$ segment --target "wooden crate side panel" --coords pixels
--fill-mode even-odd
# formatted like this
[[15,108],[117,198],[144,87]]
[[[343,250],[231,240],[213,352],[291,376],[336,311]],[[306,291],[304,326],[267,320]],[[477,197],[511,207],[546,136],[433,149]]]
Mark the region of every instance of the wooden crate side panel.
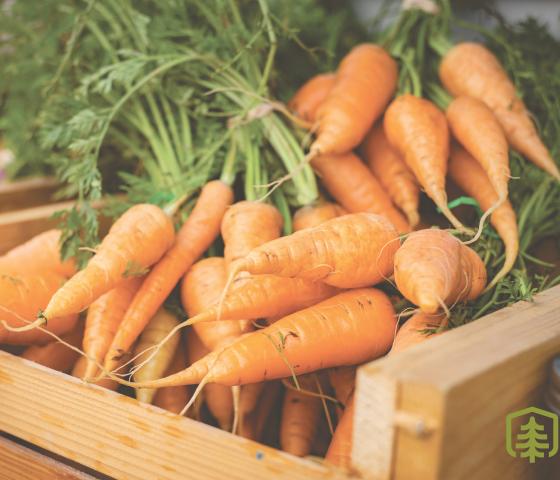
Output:
[[198,422],[171,414],[121,395],[81,383],[78,379],[53,371],[0,351],[0,403],[3,407],[0,417],[0,429],[20,438],[105,474],[120,479],[219,479],[331,479],[342,478],[340,472],[322,465],[300,459],[249,440],[234,436]]
[[60,184],[54,178],[46,177],[33,178],[11,182],[0,183],[0,212],[4,212],[23,209],[42,205],[51,202],[54,194]]

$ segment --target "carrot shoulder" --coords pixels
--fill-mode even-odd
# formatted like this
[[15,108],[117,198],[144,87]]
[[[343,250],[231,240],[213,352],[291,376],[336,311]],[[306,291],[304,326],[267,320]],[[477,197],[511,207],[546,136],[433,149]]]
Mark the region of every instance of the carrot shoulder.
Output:
[[301,118],[310,122],[314,122],[317,110],[326,98],[334,85],[336,80],[336,74],[332,73],[325,73],[316,75],[310,79],[298,89],[288,104],[288,107]]

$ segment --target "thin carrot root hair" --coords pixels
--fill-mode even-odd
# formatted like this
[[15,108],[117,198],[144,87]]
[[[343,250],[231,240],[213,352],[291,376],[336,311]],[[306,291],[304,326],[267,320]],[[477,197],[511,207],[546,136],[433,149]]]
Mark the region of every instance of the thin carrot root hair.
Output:
[[292,383],[291,379],[287,378],[280,380],[284,386],[288,389],[293,390],[312,397],[320,398],[320,399],[334,403],[335,405],[339,405],[340,403],[337,399],[329,395],[325,394],[321,392],[314,392],[297,386]]
[[501,206],[506,200],[508,196],[503,196],[498,198],[498,200],[481,216],[479,223],[478,228],[474,236],[469,240],[462,242],[465,245],[469,245],[475,242],[479,239],[481,235],[487,219],[493,214],[495,210]]
[[[27,320],[22,318],[18,318],[23,321],[28,322],[28,324],[20,327],[13,327],[9,325],[5,320],[1,320],[2,326],[8,331],[17,333],[20,332],[24,332],[29,331],[47,324],[47,319],[43,315],[41,311],[38,318],[32,321]],[[4,307],[1,307],[10,314],[18,316],[15,313],[10,311]]]
[[395,283],[391,280],[391,278],[384,275],[383,273],[379,268],[379,261],[382,255],[385,248],[393,242],[396,241],[402,242],[400,241],[405,238],[413,232],[410,232],[397,237],[390,240],[384,244],[379,253],[376,259],[375,264],[377,270],[381,277],[386,281],[396,288],[396,287]]
[[240,397],[240,386],[236,385],[231,387],[233,402],[233,422],[231,432],[232,434],[236,434],[238,428],[240,413],[239,409]]
[[324,397],[323,390],[317,374],[313,373],[313,377],[321,399],[321,401],[327,422],[331,436],[334,434],[334,430],[332,420],[326,401]]
[[184,416],[194,403],[199,396],[203,389],[209,381],[209,374],[207,374],[202,380],[197,387],[194,392],[193,395],[189,401],[181,411],[179,414],[180,416]]

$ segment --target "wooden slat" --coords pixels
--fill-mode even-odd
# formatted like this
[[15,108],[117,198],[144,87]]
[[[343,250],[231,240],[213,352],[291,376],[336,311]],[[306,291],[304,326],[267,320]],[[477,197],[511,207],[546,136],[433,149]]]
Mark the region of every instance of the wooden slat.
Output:
[[203,480],[222,479],[331,479],[342,478],[340,473],[318,464],[298,458],[192,420],[172,414],[148,405],[142,405],[135,400],[95,386],[85,385],[75,378],[50,370],[0,351],[0,405],[4,406],[0,415],[0,429],[20,438],[105,474],[120,479],[199,479]]
[[94,477],[80,471],[39,453],[29,449],[5,438],[0,437],[0,480],[29,480],[54,479],[77,480],[94,480]]
[[[522,302],[393,356],[376,361],[360,369],[358,376],[353,458],[356,465],[368,478],[383,479],[490,479],[527,480],[535,477],[535,469],[524,459],[510,457],[505,451],[505,418],[508,413],[532,405],[539,405],[548,365],[553,356],[560,352],[560,285],[536,296],[533,303]],[[407,423],[433,429],[432,433],[423,436],[395,424],[402,416],[415,421]],[[387,422],[392,423],[394,441],[388,447]],[[375,431],[385,432],[381,437]]]
[[43,205],[51,202],[54,193],[60,185],[54,178],[48,177],[33,178],[11,182],[0,183],[0,212],[4,212],[28,208]]

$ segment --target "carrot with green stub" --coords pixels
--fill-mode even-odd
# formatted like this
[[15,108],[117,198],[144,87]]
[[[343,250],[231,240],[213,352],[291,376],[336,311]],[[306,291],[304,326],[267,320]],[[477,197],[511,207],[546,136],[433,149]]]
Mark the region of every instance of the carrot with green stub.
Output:
[[189,268],[209,247],[218,235],[223,215],[233,199],[233,193],[231,188],[219,179],[207,183],[203,188],[193,210],[179,231],[174,245],[148,275],[130,305],[109,349],[105,361],[105,369],[111,371],[114,367],[116,359],[124,352],[128,351],[143,329],[163,303],[182,276]]
[[388,142],[381,122],[372,128],[366,137],[361,148],[364,158],[373,173],[394,203],[407,217],[410,227],[414,228],[419,222],[419,215],[418,211],[420,190],[417,182],[412,172],[403,159]]
[[[480,165],[469,153],[459,146],[453,146],[451,153],[451,157],[449,165],[449,174],[451,179],[468,195],[474,198],[485,212],[498,202],[499,198],[488,177]],[[505,251],[505,257],[503,266],[490,282],[487,289],[491,288],[509,272],[516,261],[519,250],[519,235],[515,211],[507,199],[497,207],[491,214],[490,221],[498,233],[504,243]]]
[[317,110],[327,97],[329,93],[332,89],[336,81],[336,73],[319,74],[311,78],[298,89],[288,104],[289,108],[302,119],[311,123],[315,122]]

